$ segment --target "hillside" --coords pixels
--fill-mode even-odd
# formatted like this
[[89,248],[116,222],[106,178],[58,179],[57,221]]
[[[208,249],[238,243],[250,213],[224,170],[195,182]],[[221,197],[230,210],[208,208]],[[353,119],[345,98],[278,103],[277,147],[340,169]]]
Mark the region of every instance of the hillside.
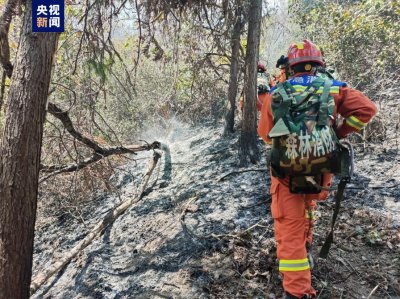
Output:
[[[209,126],[195,127],[173,121],[167,131],[155,130],[145,133],[143,137],[151,136],[170,147],[170,158],[164,152],[161,163],[154,172],[144,198],[130,208],[109,227],[75,259],[37,291],[31,298],[280,298],[282,294],[280,277],[277,270],[272,219],[270,214],[269,177],[264,160],[252,168],[241,169],[237,167],[238,136],[222,137],[222,127]],[[327,261],[319,260],[312,275],[321,298],[400,298],[399,270],[400,266],[400,187],[399,152],[388,145],[363,148],[360,144],[356,149],[356,175],[348,188],[336,228],[335,241]],[[151,153],[141,153],[134,162],[128,163],[114,174],[108,182],[119,191],[112,193],[100,193],[91,200],[84,203],[81,210],[59,213],[55,207],[51,213],[41,203],[36,228],[34,263],[34,276],[47,268],[75,245],[112,207],[133,196]],[[328,201],[319,205],[313,253],[315,257],[329,227],[333,204],[331,195]]]

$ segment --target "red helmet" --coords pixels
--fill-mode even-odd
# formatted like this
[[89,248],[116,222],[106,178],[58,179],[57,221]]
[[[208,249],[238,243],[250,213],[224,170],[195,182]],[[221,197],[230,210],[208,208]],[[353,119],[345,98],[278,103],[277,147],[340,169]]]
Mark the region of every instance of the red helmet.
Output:
[[258,72],[261,72],[262,73],[266,71],[266,67],[264,63],[260,61],[258,61],[257,68]]
[[291,44],[288,51],[288,59],[289,67],[303,62],[313,62],[317,63],[322,66],[325,66],[323,61],[321,52],[318,46],[306,39],[304,39],[303,42],[295,43]]

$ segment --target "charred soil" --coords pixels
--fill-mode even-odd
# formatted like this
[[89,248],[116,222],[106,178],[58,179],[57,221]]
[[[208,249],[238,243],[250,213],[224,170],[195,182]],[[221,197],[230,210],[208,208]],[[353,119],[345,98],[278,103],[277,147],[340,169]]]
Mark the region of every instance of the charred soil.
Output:
[[[238,168],[238,136],[222,137],[222,129],[209,126],[195,128],[175,122],[171,124],[169,131],[155,138],[168,145],[171,151],[153,177],[146,195],[141,201],[130,208],[109,227],[75,259],[34,294],[32,298],[278,298],[282,296],[281,280],[277,267],[273,234],[273,221],[270,214],[269,177],[264,160],[250,168]],[[356,176],[348,187],[336,227],[334,243],[326,260],[316,259],[329,227],[334,203],[332,194],[328,200],[319,204],[313,250],[316,264],[313,273],[314,286],[319,290],[319,298],[400,298],[399,272],[400,266],[400,156],[394,140],[392,144],[356,145]],[[113,175],[109,182],[117,192],[101,193],[79,205],[79,218],[75,209],[59,211],[48,203],[41,202],[35,240],[34,273],[42,272],[84,237],[101,217],[115,205],[133,196],[147,159],[125,165]],[[140,154],[138,158],[145,158],[150,154]]]

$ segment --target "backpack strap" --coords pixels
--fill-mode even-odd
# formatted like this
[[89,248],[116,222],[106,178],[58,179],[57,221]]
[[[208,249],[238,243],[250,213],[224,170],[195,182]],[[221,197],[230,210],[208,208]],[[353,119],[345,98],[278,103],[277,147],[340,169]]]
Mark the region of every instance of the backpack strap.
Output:
[[[294,110],[299,112],[308,110],[308,108],[300,108],[302,104],[306,102],[314,94],[318,91],[321,86],[325,86],[321,98],[324,100],[319,102],[318,123],[320,125],[323,121],[325,125],[329,113],[328,110],[329,93],[332,82],[318,76],[301,94],[296,94],[296,91],[292,84],[288,81],[278,84],[274,94],[278,94],[280,97],[280,102],[275,102],[272,100],[274,119],[274,125],[281,119],[282,119],[290,131],[294,125],[288,116],[289,110]],[[305,117],[301,112],[295,121]],[[323,117],[319,117],[320,113]]]
[[291,107],[294,109],[298,108],[310,98],[312,94],[315,94],[322,85],[323,87],[324,81],[322,78],[318,77],[309,85],[308,85],[306,89],[299,95],[295,95],[294,97],[296,98],[296,103]]
[[324,85],[322,94],[320,98],[320,105],[318,113],[318,120],[317,124],[320,125],[328,125],[328,118],[331,113],[330,114],[329,103],[330,98],[329,100],[330,89],[332,85],[332,81],[327,79],[324,79],[320,78],[324,81]]
[[[307,102],[313,94],[317,94],[316,93],[319,89],[325,82],[323,79],[318,77],[318,78],[313,81],[300,95],[295,96],[296,98],[296,104],[291,106],[290,108],[295,111],[299,114],[295,117],[293,117],[293,121],[297,123],[298,122],[305,119],[309,120],[314,119],[312,120],[317,120],[317,116],[308,116],[303,113],[307,111],[311,108],[310,107],[308,103],[305,107],[303,104]],[[312,104],[312,106],[316,106],[318,110],[319,108],[319,102],[315,102],[317,103]]]
[[[295,104],[296,104],[296,99],[293,95],[293,94],[295,91],[293,87],[289,82],[285,81],[279,86],[277,91],[281,96],[284,102],[288,104],[288,106]],[[289,90],[289,94],[288,92]]]
[[[274,91],[271,105],[272,105],[274,118],[274,123],[278,122],[279,120],[280,119],[285,117],[293,101],[293,98],[286,91],[286,89],[287,85],[285,81],[284,83],[280,83],[277,85],[277,89]],[[277,97],[279,100],[279,102],[276,101]],[[273,97],[275,96],[274,95],[279,95],[277,96]]]
[[272,106],[274,118],[274,126],[268,134],[269,138],[273,136],[277,137],[291,133],[291,126],[288,117],[289,108],[293,102],[293,98],[289,92],[289,95],[286,91],[285,86],[286,85],[279,83],[277,89],[274,93],[272,100]]

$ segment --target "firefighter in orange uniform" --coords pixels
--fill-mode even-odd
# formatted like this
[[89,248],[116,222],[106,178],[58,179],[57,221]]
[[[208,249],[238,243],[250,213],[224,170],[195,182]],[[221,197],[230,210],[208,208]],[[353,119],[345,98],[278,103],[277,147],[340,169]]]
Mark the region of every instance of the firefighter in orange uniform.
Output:
[[[264,100],[267,96],[271,86],[269,81],[268,83],[268,76],[266,72],[266,68],[264,63],[260,61],[259,61],[257,65],[257,91],[258,93],[256,105],[258,111],[261,111],[261,108]],[[244,103],[244,99],[243,90],[242,92],[239,104],[240,110],[243,110]]]
[[268,94],[270,89],[270,84],[268,76],[266,72],[266,69],[265,64],[260,61],[258,62],[257,83],[257,89],[258,95],[256,105],[258,111],[261,111],[262,106],[264,101]]
[[[316,292],[311,285],[311,278],[310,261],[308,251],[311,245],[314,222],[315,200],[326,200],[329,191],[323,191],[318,194],[295,194],[290,192],[288,177],[282,178],[274,177],[271,172],[271,185],[270,190],[272,199],[271,210],[274,223],[275,238],[277,242],[277,255],[279,262],[279,270],[283,277],[283,286],[287,299],[298,298],[315,298]],[[335,130],[337,138],[343,138],[352,132],[357,132],[364,128],[377,112],[375,104],[361,92],[349,87],[343,82],[333,80],[328,94],[334,97],[335,106],[334,119],[339,115],[345,120]],[[324,66],[321,52],[317,46],[308,40],[293,44],[289,46],[287,65],[288,81],[296,91],[303,92],[318,76],[317,69]],[[277,87],[273,87],[267,96],[262,107],[258,130],[259,134],[265,142],[270,143],[271,139],[267,137],[274,125],[273,112],[271,106],[272,95]],[[325,188],[331,185],[332,174],[323,174],[322,184]]]
[[279,69],[279,73],[277,77],[277,81],[283,83],[281,82],[285,82],[287,78],[286,77],[286,70],[287,66],[288,58],[283,55],[278,59],[278,60],[275,67]]

